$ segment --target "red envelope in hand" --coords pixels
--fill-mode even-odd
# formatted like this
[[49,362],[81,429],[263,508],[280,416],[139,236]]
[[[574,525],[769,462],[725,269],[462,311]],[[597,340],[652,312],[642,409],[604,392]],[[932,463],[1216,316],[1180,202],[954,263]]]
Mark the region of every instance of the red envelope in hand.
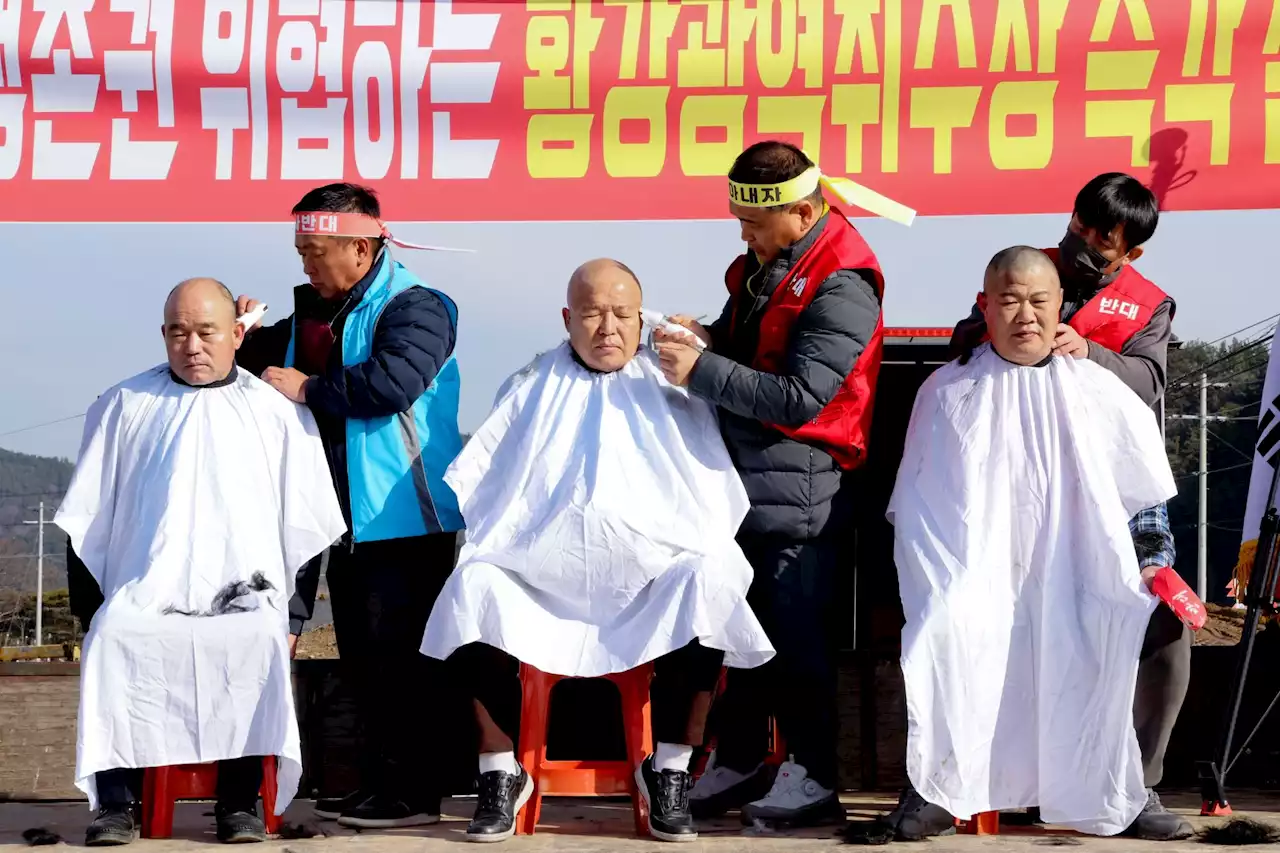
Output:
[[1159,568],[1152,581],[1151,591],[1175,613],[1181,621],[1193,630],[1198,630],[1203,627],[1207,619],[1207,609],[1202,601],[1176,571],[1168,567]]

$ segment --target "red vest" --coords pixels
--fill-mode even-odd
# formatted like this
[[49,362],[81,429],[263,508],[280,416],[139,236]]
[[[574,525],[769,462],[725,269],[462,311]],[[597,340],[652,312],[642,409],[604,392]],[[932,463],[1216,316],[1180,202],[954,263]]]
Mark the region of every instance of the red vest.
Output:
[[[1125,265],[1112,283],[1104,287],[1072,316],[1068,324],[1090,342],[1118,353],[1128,341],[1148,324],[1159,305],[1169,297],[1130,265]],[[1059,249],[1054,248],[1042,250],[1057,264],[1059,259]]]
[[[760,319],[759,341],[751,366],[758,371],[779,374],[785,370],[792,329],[799,315],[813,300],[822,282],[841,269],[872,270],[878,298],[883,296],[883,276],[873,251],[849,221],[838,211],[831,208],[823,231],[776,288]],[[882,358],[883,323],[879,318],[872,336],[836,395],[812,421],[795,428],[769,424],[787,437],[818,447],[831,455],[840,466],[849,471],[865,461],[871,424],[875,386]],[[730,265],[725,277],[733,306],[731,330],[735,329],[747,257],[743,254]]]

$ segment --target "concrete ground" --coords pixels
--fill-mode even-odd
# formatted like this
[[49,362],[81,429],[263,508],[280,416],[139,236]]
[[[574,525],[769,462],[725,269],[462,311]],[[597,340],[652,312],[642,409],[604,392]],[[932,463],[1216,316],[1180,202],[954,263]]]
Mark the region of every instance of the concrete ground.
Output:
[[[671,845],[635,838],[631,833],[631,810],[627,800],[545,799],[541,825],[535,837],[515,837],[501,849],[519,851],[564,851],[568,853],[603,853],[670,850]],[[446,802],[442,824],[421,829],[360,833],[342,829],[334,823],[314,821],[308,801],[294,802],[286,815],[286,821],[330,834],[304,840],[275,840],[254,849],[263,853],[430,853],[458,849],[474,801],[459,799]],[[1204,849],[1199,841],[1155,843],[1121,839],[1100,839],[1059,832],[1009,829],[999,837],[956,836],[932,840],[923,845],[895,845],[935,853],[1008,853],[1066,846],[1119,853],[1137,853]],[[830,828],[783,834],[761,834],[742,829],[735,816],[702,828],[698,841],[682,846],[684,850],[748,851],[759,853],[849,850]],[[68,845],[80,846],[90,815],[84,802],[40,804],[14,803],[0,804],[0,849],[23,845],[22,832],[40,826],[60,835]],[[173,839],[140,841],[133,846],[141,853],[175,853],[198,850],[213,844],[211,804],[185,803],[177,806]],[[1235,793],[1233,802],[1236,812],[1280,826],[1280,795]],[[867,819],[888,809],[894,800],[886,796],[851,794],[844,797],[851,821]],[[1199,818],[1197,796],[1165,795],[1165,803],[1188,816],[1198,829],[1223,820]]]

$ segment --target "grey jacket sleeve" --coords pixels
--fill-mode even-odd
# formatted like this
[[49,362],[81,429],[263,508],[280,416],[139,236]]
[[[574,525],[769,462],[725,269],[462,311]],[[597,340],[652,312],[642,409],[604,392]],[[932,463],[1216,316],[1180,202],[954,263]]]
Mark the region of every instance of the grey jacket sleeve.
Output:
[[689,391],[737,415],[786,427],[798,427],[812,420],[834,397],[873,335],[880,312],[880,301],[871,282],[858,270],[839,270],[823,282],[810,305],[800,314],[792,331],[791,346],[782,373],[763,373],[708,350],[699,358],[689,381]]
[[1156,309],[1149,323],[1125,344],[1118,354],[1090,341],[1088,358],[1116,375],[1150,407],[1164,395],[1166,382],[1167,351],[1172,329],[1173,300],[1165,300]]

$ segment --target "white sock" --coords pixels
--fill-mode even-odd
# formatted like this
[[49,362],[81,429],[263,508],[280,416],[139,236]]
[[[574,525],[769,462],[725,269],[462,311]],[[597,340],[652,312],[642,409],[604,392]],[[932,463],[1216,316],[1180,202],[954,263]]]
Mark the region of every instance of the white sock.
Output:
[[659,772],[666,770],[682,772],[689,772],[690,765],[693,753],[693,747],[689,745],[674,744],[658,742],[654,758],[654,769]]
[[483,753],[479,755],[479,773],[483,774],[495,771],[502,771],[512,775],[518,775],[519,769],[513,751],[495,753]]

